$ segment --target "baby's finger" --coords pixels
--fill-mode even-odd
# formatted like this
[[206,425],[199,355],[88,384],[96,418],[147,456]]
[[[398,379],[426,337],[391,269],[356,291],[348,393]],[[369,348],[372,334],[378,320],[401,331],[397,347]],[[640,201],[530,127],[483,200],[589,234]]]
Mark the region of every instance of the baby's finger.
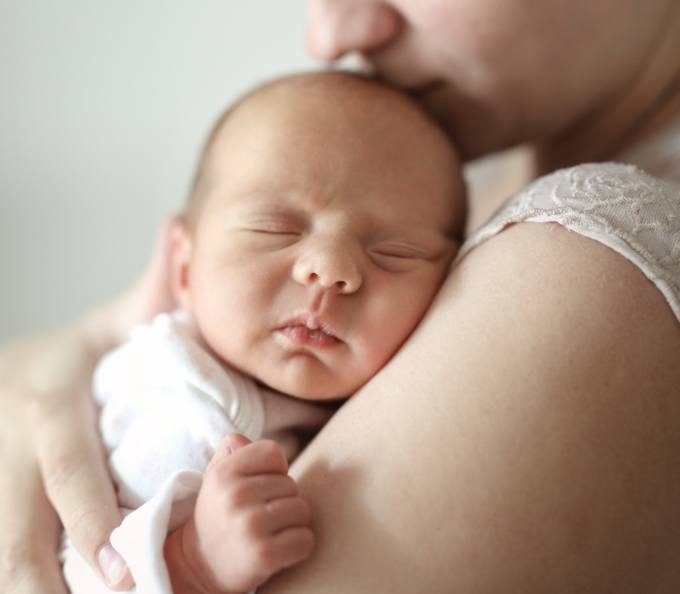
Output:
[[221,455],[219,449],[211,463],[220,466],[222,471],[247,476],[265,474],[288,474],[288,464],[283,450],[280,445],[273,441],[264,440],[251,443],[232,452],[227,455]]
[[112,589],[128,589],[134,584],[123,560],[108,544],[110,533],[121,521],[116,499],[95,428],[94,408],[89,400],[83,399],[78,405],[36,412],[34,427],[39,463],[48,498],[56,510],[73,545]]
[[244,505],[250,505],[254,503],[266,503],[276,499],[292,497],[297,496],[298,490],[297,485],[293,479],[286,475],[276,474],[249,476],[239,480],[237,484],[232,484],[231,488],[224,491],[229,494],[230,504],[235,507],[240,507]]
[[309,526],[311,519],[311,510],[309,504],[304,500],[299,497],[286,497],[272,500],[266,504],[267,520],[267,528],[269,532],[276,533],[292,527],[304,527]]
[[311,529],[304,527],[297,527],[287,529],[273,536],[273,550],[276,566],[280,569],[284,569],[300,562],[308,558],[312,553],[314,548],[315,540]]
[[227,459],[236,451],[252,443],[250,439],[243,435],[238,433],[230,433],[223,438],[215,449],[215,452],[208,465],[206,471],[207,477],[215,472],[219,473],[228,471],[229,468],[233,468],[233,463]]
[[230,454],[243,447],[252,443],[252,441],[247,437],[239,433],[230,433],[222,440],[215,451]]

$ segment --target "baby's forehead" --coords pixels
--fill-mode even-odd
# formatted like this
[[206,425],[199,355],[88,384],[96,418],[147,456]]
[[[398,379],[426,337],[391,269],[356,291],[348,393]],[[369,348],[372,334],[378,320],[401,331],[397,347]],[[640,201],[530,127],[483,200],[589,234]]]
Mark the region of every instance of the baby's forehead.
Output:
[[313,123],[336,123],[335,133],[355,133],[354,127],[358,126],[365,129],[367,123],[372,122],[376,128],[381,124],[395,128],[408,128],[415,134],[445,135],[435,122],[413,99],[381,82],[355,74],[336,72],[322,72],[287,76],[261,85],[237,101],[221,118],[212,133],[213,143],[229,141],[231,134],[239,135],[248,134],[256,122],[265,120],[269,126],[280,126],[286,124],[304,128],[309,132],[313,131]]
[[[214,128],[206,145],[193,195],[199,205],[212,188],[240,189],[237,184],[247,185],[250,195],[253,187],[266,188],[260,193],[276,195],[281,186],[297,188],[331,186],[338,180],[351,178],[355,188],[380,186],[380,192],[401,191],[397,186],[411,170],[427,178],[423,183],[439,191],[443,185],[453,186],[450,177],[456,177],[456,157],[448,138],[412,99],[376,81],[342,73],[314,73],[281,78],[257,88],[242,98],[222,116]],[[427,176],[425,161],[438,164],[437,172]],[[218,193],[231,201],[240,193],[224,191]],[[408,164],[404,167],[404,154],[409,155]],[[396,175],[392,167],[401,162]]]

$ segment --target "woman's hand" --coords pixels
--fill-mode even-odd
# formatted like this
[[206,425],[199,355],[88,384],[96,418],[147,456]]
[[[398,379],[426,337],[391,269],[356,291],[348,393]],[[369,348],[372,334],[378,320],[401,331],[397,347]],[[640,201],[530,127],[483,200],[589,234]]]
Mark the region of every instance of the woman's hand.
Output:
[[90,397],[90,383],[93,370],[103,353],[121,342],[131,327],[172,306],[168,277],[169,238],[176,220],[170,219],[162,228],[151,263],[138,282],[128,292],[67,329],[47,336],[15,343],[0,352],[0,487],[3,493],[0,506],[0,591],[27,594],[66,594],[56,553],[59,545],[59,518],[75,547],[99,574],[114,589],[128,588],[133,584],[123,562],[108,544],[109,533],[120,523],[120,516],[97,430],[95,408]]
[[[47,499],[58,512],[65,528],[77,548],[93,567],[98,568],[97,556],[101,554],[110,532],[120,521],[115,495],[108,476],[96,428],[94,408],[89,397],[89,384],[92,371],[100,354],[89,342],[83,326],[78,325],[63,332],[18,344],[0,354],[0,423],[3,445],[0,455],[0,474],[7,483],[3,490],[3,502],[0,507],[0,520],[5,528],[0,538],[3,563],[0,574],[1,591],[59,592],[60,574],[56,556],[59,539],[59,523]],[[121,575],[106,582],[121,586]]]

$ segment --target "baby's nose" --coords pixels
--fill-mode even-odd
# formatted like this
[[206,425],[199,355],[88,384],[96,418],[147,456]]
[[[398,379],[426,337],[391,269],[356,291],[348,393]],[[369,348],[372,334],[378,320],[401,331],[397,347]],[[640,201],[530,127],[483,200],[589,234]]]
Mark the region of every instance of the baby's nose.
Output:
[[371,0],[310,0],[308,9],[307,44],[309,53],[318,59],[332,61],[351,51],[367,52],[385,45],[397,37],[402,25],[401,15],[386,2]]
[[362,284],[362,275],[355,257],[347,250],[343,250],[337,245],[322,245],[309,250],[300,256],[293,267],[293,279],[304,286],[317,285],[325,289],[333,289],[342,294],[350,294],[356,292]]

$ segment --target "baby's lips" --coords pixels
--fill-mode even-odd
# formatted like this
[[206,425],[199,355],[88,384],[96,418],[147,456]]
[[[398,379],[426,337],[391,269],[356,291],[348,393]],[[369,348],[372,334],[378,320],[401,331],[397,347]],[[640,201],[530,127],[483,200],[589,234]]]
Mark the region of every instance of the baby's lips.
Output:
[[318,330],[340,342],[342,341],[332,323],[326,318],[316,314],[303,312],[293,316],[282,323],[277,329],[282,330],[299,326],[303,326],[311,330]]
[[292,344],[305,348],[314,348],[327,349],[337,346],[341,341],[333,335],[326,333],[321,329],[309,329],[307,326],[299,325],[287,326],[279,330]]

